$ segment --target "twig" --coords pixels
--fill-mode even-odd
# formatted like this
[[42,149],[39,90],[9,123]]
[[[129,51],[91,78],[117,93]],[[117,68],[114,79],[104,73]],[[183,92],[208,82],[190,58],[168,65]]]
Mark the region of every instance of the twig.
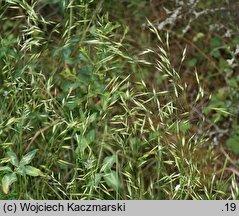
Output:
[[48,129],[60,121],[58,120],[53,121],[50,125],[49,125],[43,128],[36,132],[34,136],[32,138],[29,144],[27,145],[26,150],[27,151],[28,151],[34,141],[40,134],[44,132]]
[[221,146],[220,149],[220,150],[224,155],[227,159],[229,161],[230,161],[231,164],[238,168],[238,166],[231,158],[225,151]]
[[231,172],[238,176],[239,178],[239,171],[238,171],[235,169],[230,167],[228,168],[224,168],[217,171],[216,170],[216,174],[220,174],[222,172],[226,170]]

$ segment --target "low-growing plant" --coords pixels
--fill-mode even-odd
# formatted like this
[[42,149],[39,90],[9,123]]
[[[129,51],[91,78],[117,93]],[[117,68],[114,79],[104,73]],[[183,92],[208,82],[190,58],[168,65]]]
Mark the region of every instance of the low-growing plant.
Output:
[[6,163],[9,162],[10,164],[5,166],[1,166],[0,168],[0,172],[1,172],[5,173],[3,177],[2,178],[2,189],[5,194],[9,194],[10,187],[12,184],[18,180],[18,176],[22,176],[26,179],[26,176],[32,176],[36,177],[39,176],[43,176],[43,173],[38,169],[30,165],[29,165],[34,157],[37,151],[38,150],[33,150],[25,155],[21,158],[20,163],[17,156],[13,151],[8,151],[7,153],[7,157],[2,160],[2,163]]
[[[2,185],[4,193],[8,193],[11,187],[15,198],[30,199],[218,199],[236,197],[236,193],[229,192],[231,183],[235,189],[235,176],[231,175],[226,179],[223,178],[227,163],[222,164],[223,169],[218,172],[215,163],[216,157],[212,150],[205,125],[203,111],[205,92],[201,85],[201,76],[196,72],[192,72],[195,85],[192,93],[188,88],[190,84],[181,78],[182,65],[186,57],[186,48],[182,51],[179,66],[172,66],[170,54],[170,34],[163,35],[149,20],[145,26],[144,33],[158,45],[147,47],[143,50],[131,50],[135,43],[127,35],[129,28],[117,21],[112,21],[109,13],[103,14],[105,8],[111,8],[110,4],[104,5],[102,1],[36,1],[32,3],[28,1],[8,0],[1,3],[0,14],[1,18],[0,23],[4,30],[1,34],[0,62],[1,72],[0,94],[2,98],[0,105],[0,138],[2,163],[9,163],[2,167]],[[216,97],[206,111],[219,110],[227,114],[227,110],[220,108]],[[219,118],[216,114],[215,124],[225,117],[221,112]],[[36,167],[29,165],[35,155]],[[131,10],[136,3],[126,3]],[[142,18],[135,13],[136,20]],[[144,0],[142,6],[148,3]],[[7,152],[7,158],[2,152]],[[52,13],[45,13],[51,9]],[[26,177],[30,175],[37,178]],[[15,181],[15,187],[11,186]]]

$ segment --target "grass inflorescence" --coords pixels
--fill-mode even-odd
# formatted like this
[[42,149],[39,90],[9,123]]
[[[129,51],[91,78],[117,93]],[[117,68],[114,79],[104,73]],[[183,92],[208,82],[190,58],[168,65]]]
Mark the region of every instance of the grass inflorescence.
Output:
[[[205,120],[202,113],[198,113],[197,107],[201,107],[204,101],[208,99],[201,84],[197,71],[191,70],[196,83],[192,99],[186,82],[180,76],[181,64],[186,58],[186,47],[179,58],[181,62],[178,67],[174,67],[170,58],[170,37],[160,32],[154,24],[147,20],[144,32],[157,40],[157,45],[137,52],[133,51],[134,43],[127,35],[129,29],[124,24],[110,19],[110,13],[105,13],[106,3],[102,1],[30,1],[8,0],[0,2],[0,45],[0,93],[1,97],[0,108],[0,143],[1,169],[0,176],[2,188],[0,198],[5,199],[212,199],[235,198],[239,195],[235,175],[229,175],[226,180],[223,173],[227,171],[227,159],[219,171],[214,165],[216,158],[209,140],[208,131],[204,130]],[[157,80],[144,78],[148,73],[157,73]]]

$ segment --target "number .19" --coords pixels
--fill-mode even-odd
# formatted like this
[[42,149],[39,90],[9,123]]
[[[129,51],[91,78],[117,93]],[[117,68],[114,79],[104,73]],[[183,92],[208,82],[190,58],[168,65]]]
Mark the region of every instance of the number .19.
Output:
[[227,203],[226,205],[225,203],[226,211],[235,211],[236,209],[236,204],[234,203]]

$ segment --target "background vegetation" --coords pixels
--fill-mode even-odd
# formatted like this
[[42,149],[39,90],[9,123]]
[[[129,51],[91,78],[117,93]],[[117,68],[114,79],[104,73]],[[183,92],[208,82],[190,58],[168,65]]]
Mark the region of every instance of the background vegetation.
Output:
[[173,0],[110,0],[40,0],[36,1],[24,0],[0,0],[0,7],[0,133],[0,159],[1,199],[239,199],[238,181],[239,127],[238,111],[239,87],[238,60],[239,49],[238,2],[227,0],[187,0],[183,1]]

